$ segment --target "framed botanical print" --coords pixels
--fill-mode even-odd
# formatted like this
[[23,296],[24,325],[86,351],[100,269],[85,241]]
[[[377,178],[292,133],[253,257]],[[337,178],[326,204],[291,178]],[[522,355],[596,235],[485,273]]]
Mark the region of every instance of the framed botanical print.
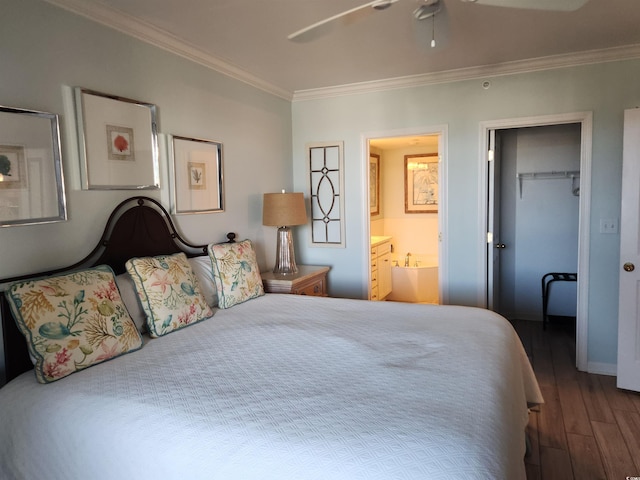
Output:
[[51,113],[8,107],[0,107],[0,227],[64,221],[67,217],[63,174],[62,167],[58,116]]
[[169,146],[171,169],[172,203],[171,209],[173,214],[211,213],[223,211],[223,174],[222,143],[213,141],[179,136],[169,136]]
[[404,162],[405,192],[405,213],[438,213],[438,207],[439,158],[438,154],[417,154],[415,155],[404,155]]
[[82,185],[83,189],[159,189],[159,181],[156,105],[80,88],[76,88],[75,93],[81,161]]
[[380,214],[380,155],[372,153],[370,153],[369,164],[369,183],[370,213],[372,216]]

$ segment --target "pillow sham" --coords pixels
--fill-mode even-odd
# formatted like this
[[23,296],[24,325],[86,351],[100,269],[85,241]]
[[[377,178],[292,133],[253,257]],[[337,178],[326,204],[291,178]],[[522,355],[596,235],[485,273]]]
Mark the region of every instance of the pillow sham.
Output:
[[211,244],[207,247],[213,270],[218,297],[218,306],[223,309],[229,308],[235,305],[260,296],[264,295],[264,289],[254,250],[250,240],[246,240],[236,243]]
[[63,275],[13,283],[9,288],[6,295],[18,327],[27,340],[28,348],[34,362],[34,370],[39,383],[50,383],[78,371],[142,347],[142,339],[123,303],[111,268],[105,265]]
[[200,321],[214,315],[202,294],[196,277],[184,253],[178,253],[170,255],[129,259],[126,263],[126,268],[134,283],[141,304],[146,316],[146,321],[150,336],[155,338]]

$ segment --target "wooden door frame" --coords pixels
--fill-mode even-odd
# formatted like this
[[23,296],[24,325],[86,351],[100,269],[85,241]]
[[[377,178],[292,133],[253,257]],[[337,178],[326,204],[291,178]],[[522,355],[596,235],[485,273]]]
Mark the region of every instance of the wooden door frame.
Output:
[[478,269],[480,275],[479,279],[478,304],[486,307],[488,286],[487,271],[488,253],[487,255],[488,209],[488,135],[490,130],[496,130],[577,123],[581,124],[580,175],[579,227],[578,250],[578,275],[576,317],[576,365],[579,370],[588,371],[588,307],[590,228],[593,118],[592,112],[576,112],[564,114],[505,119],[481,122],[479,126],[479,166],[478,203],[479,207],[478,216],[479,220],[478,231],[478,257],[481,262]]

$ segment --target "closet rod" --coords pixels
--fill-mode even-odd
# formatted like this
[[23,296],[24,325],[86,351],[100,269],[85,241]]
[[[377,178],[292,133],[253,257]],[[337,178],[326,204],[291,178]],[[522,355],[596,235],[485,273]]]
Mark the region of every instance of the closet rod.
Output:
[[579,186],[575,187],[575,179],[580,178],[580,171],[553,171],[549,172],[539,172],[517,173],[516,178],[518,179],[520,199],[522,196],[522,184],[524,179],[559,179],[568,178],[572,180],[572,193],[575,197],[579,195]]
[[552,171],[548,172],[537,172],[517,173],[516,176],[518,178],[543,179],[554,178],[572,178],[579,177],[581,171]]

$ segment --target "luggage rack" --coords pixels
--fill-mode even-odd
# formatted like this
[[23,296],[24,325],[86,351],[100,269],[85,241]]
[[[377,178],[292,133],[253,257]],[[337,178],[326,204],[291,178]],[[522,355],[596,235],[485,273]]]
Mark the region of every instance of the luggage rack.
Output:
[[577,273],[566,273],[552,272],[544,275],[543,276],[541,281],[542,287],[543,315],[543,329],[546,330],[546,326],[548,322],[548,316],[547,312],[548,302],[548,298],[551,284],[557,281],[573,282],[577,282]]

